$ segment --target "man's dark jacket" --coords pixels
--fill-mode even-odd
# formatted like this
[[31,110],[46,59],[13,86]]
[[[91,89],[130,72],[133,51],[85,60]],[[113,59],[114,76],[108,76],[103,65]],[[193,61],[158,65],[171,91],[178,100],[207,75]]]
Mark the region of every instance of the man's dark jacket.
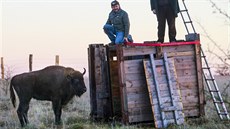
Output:
[[[174,13],[174,16],[177,17],[177,13],[178,14],[180,10],[179,7],[178,0],[168,0],[169,4],[172,8]],[[159,0],[150,0],[151,8],[151,10],[155,10],[154,9],[156,10],[156,14],[158,14],[159,5],[158,7],[159,3],[158,5]]]
[[123,10],[121,8],[118,12],[112,11],[109,13],[109,17],[106,23],[107,24],[113,25],[116,30],[117,31],[124,32],[124,37],[128,37],[130,25],[128,14]]

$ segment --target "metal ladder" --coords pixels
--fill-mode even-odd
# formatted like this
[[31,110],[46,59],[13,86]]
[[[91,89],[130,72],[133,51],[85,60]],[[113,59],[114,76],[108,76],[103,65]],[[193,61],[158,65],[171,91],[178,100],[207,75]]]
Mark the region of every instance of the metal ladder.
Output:
[[203,50],[201,48],[201,56],[204,60],[205,63],[203,67],[202,66],[204,78],[207,85],[208,89],[210,93],[214,104],[217,111],[217,113],[221,120],[230,120],[229,114],[227,110],[224,102],[219,89],[215,79],[214,80],[214,76],[212,74],[209,66],[205,55],[204,54]]
[[[183,9],[180,10],[180,13],[184,24],[187,32],[188,34],[186,36],[186,41],[192,41],[199,40],[199,34],[197,34],[193,25],[193,23],[189,14],[188,11],[187,7],[184,1],[185,0],[182,0],[183,5]],[[191,30],[193,31],[190,31]]]
[[[205,55],[201,47],[201,57],[203,60],[204,63],[205,61],[204,67],[202,67],[203,75],[209,91],[211,95],[213,101],[216,109],[217,111],[217,113],[221,120],[228,119],[226,120],[230,120],[228,111],[227,110],[224,102],[222,97],[215,79],[211,72],[211,70],[209,66]],[[182,0],[184,9],[180,10],[180,13],[184,23],[185,27],[187,31],[188,35],[186,35],[186,40],[189,41],[199,40],[199,36],[196,32],[190,17],[188,11],[188,10],[185,4],[184,0]],[[191,27],[189,28],[192,28],[192,32],[190,31],[189,30],[188,24],[190,24]],[[184,13],[187,14],[187,21],[186,19],[184,15],[183,15]],[[211,81],[212,85],[210,83]]]

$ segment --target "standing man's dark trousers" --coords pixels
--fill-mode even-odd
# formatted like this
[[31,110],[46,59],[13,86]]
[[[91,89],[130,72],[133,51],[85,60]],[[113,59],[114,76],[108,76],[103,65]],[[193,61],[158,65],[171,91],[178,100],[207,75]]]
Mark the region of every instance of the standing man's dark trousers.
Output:
[[176,35],[175,20],[176,17],[175,17],[173,12],[170,6],[168,5],[164,5],[166,6],[159,6],[159,10],[158,10],[159,12],[157,13],[158,27],[158,42],[159,42],[163,43],[164,41],[165,29],[166,19],[167,21],[169,33],[168,31],[169,38],[170,43],[171,42],[175,42],[177,40],[175,39]]

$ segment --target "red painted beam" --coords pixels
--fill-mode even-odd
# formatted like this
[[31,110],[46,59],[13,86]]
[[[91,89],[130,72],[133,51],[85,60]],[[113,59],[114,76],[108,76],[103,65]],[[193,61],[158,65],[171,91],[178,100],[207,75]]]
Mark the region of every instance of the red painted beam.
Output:
[[132,46],[172,46],[187,45],[196,44],[200,44],[200,41],[191,41],[187,42],[189,41],[186,41],[182,42],[173,42],[159,43],[150,42],[146,43],[129,43],[131,42],[125,43],[125,45]]

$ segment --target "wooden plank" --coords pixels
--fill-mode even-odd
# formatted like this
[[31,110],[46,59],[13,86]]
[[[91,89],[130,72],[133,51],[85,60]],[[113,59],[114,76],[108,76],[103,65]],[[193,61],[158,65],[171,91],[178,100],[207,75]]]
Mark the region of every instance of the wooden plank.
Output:
[[177,76],[189,76],[196,75],[196,71],[192,69],[178,69],[176,70]]
[[177,79],[178,83],[191,82],[193,82],[197,80],[196,77],[196,75],[192,75],[190,76],[178,76]]
[[[164,58],[165,65],[164,65],[167,72],[166,71],[167,77],[169,88],[170,95],[169,95],[171,98],[171,102],[169,106],[165,105],[166,106],[161,109],[164,111],[168,111],[168,112],[172,111],[174,117],[172,118],[171,119],[174,119],[176,124],[180,123],[179,121],[178,123],[179,117],[180,117],[183,122],[184,120],[184,116],[182,111],[183,109],[182,101],[178,101],[176,102],[173,100],[175,93],[179,93],[179,89],[178,91],[177,89],[178,92],[174,91],[173,91],[172,87],[176,85],[172,85],[171,76],[171,73],[173,73],[172,76],[175,76],[176,77],[175,71],[171,72],[169,68],[169,64],[167,56],[167,53],[164,53],[163,60]],[[170,119],[170,118],[170,117],[167,116],[167,112],[166,115],[166,117]],[[178,84],[177,87],[179,87]],[[174,68],[173,66],[172,68]],[[172,103],[172,107],[171,105]]]
[[[182,113],[183,108],[182,101],[180,96],[179,85],[176,83],[175,82],[177,81],[175,67],[173,62],[175,60],[165,60],[166,63],[169,62],[172,64],[170,67],[171,69],[173,66],[173,70],[169,70],[169,65],[167,70],[170,74],[170,76],[168,75],[163,75],[160,77],[165,79],[161,79],[166,83],[163,86],[170,84],[172,87],[170,91],[168,86],[168,89],[167,87],[161,88],[165,90],[161,91],[159,87],[158,91],[156,88],[161,86],[160,85],[156,85],[156,82],[153,81],[154,77],[153,74],[157,74],[158,73],[153,73],[155,69],[152,72],[151,67],[152,69],[151,65],[148,60],[144,60],[144,64],[146,79],[147,82],[150,99],[150,100],[152,107],[153,114],[154,116],[155,126],[160,128],[163,127],[167,127],[168,121],[168,120],[172,119],[167,116],[168,112],[171,112],[174,120],[173,124],[174,122],[175,124],[175,120],[179,123],[183,123],[184,119],[183,118],[183,111]],[[175,109],[174,111],[167,111],[167,113],[163,114],[163,117],[160,111],[162,111],[162,109],[169,110]],[[160,121],[164,122],[164,123],[160,125],[156,125],[159,123],[156,121]],[[175,99],[172,100],[170,96],[172,96],[173,99],[175,95]],[[178,117],[182,118],[183,119],[179,121]],[[168,84],[168,80],[167,78],[168,76],[170,81]],[[157,79],[155,76],[155,80],[159,80],[158,76]],[[162,67],[161,65],[162,69],[164,69],[163,65]],[[180,101],[175,101],[175,100],[179,100]],[[172,106],[174,103],[174,107]],[[157,105],[161,105],[160,107]],[[158,60],[154,61],[157,62],[157,61]],[[167,73],[168,72],[164,73],[167,74]],[[156,97],[159,96],[159,98]],[[171,94],[170,92],[171,90]],[[159,91],[159,95],[158,93]],[[159,101],[160,99],[160,103]]]
[[124,61],[125,73],[130,73],[128,74],[132,73],[131,74],[133,73],[138,74],[144,73],[143,65],[142,60],[126,60],[128,61]]
[[129,88],[127,86],[127,94],[132,94],[133,93],[138,94],[147,93],[148,91],[146,85],[142,85],[144,86],[133,87]]
[[176,67],[176,64],[185,62],[194,61],[195,63],[195,59],[194,55],[189,55],[191,56],[183,56],[173,57],[174,59],[174,63]]
[[119,81],[120,90],[121,96],[121,101],[122,117],[122,122],[125,123],[129,123],[128,107],[127,93],[126,88],[125,81],[126,83],[126,77],[124,71],[125,67],[124,69],[124,58],[123,47],[121,45],[117,45],[116,47],[117,49],[118,65]]
[[173,52],[181,52],[194,51],[194,45],[181,45],[177,46],[166,46],[161,48],[163,48],[162,50],[163,54],[165,51],[166,53]]
[[198,94],[198,93],[197,89],[188,89],[184,90],[181,90],[181,96],[184,96],[182,97],[187,96],[197,96]]
[[183,106],[184,106],[193,105],[191,104],[195,105],[193,104],[197,105],[199,101],[198,96],[185,96],[181,97],[181,98],[183,102]]
[[186,117],[195,117],[200,116],[200,112],[198,107],[194,107],[191,109],[186,110],[188,109],[184,109],[184,113]]
[[198,86],[199,102],[200,108],[199,106],[200,114],[199,116],[204,116],[205,114],[205,109],[204,111],[205,104],[204,89],[202,71],[201,56],[201,46],[199,45],[195,45],[195,50],[196,66],[197,76]]
[[135,115],[129,116],[129,122],[131,123],[138,122],[142,122],[153,121],[153,117],[151,113],[147,113],[149,114],[145,114]]
[[131,101],[145,101],[149,99],[147,98],[149,98],[147,93],[142,93],[144,94],[127,94],[127,98],[128,102]]
[[[154,57],[151,53],[150,58],[150,65],[148,66],[147,67],[144,60],[144,63],[145,73],[147,73],[149,73],[145,71],[149,68],[151,69],[152,77],[149,79],[154,79],[154,83],[155,87],[153,88],[152,89],[148,83],[149,77],[148,79],[147,74],[146,75],[147,84],[149,93],[150,101],[152,106],[153,116],[155,121],[160,120],[164,123],[163,124],[158,126],[164,127],[166,126],[165,123],[165,113],[160,111],[159,113],[161,117],[159,118],[161,119],[158,119],[153,115],[156,114],[155,109],[157,109],[161,107],[162,106],[161,97],[161,93],[158,86],[158,81],[157,77],[156,68]],[[153,95],[156,95],[157,100],[158,104],[157,105],[153,105]],[[154,88],[156,92],[151,91],[153,90]],[[155,107],[157,108],[154,108]]]
[[142,78],[141,79],[135,80],[131,79],[133,80],[129,79],[131,80],[127,79],[126,78],[126,82],[125,82],[127,90],[128,88],[141,87],[148,87],[146,86],[146,82],[145,78],[140,77]]
[[155,47],[143,46],[137,46],[133,47],[135,46],[131,46],[129,47],[125,47],[121,48],[123,49],[123,52],[124,56],[130,56],[145,55],[154,54],[156,53],[156,49]]
[[151,104],[149,102],[149,98],[145,101],[129,101],[128,104],[129,109],[136,108],[147,107],[151,109]]
[[94,64],[95,66],[94,59],[95,61],[94,56],[95,58],[94,53],[94,47],[91,45],[89,45],[88,52],[88,60],[89,64],[88,62],[89,66],[88,64],[89,70],[89,85],[90,91],[89,89],[90,93],[90,108],[91,112],[90,110],[91,114],[90,112],[92,118],[97,117],[96,114],[97,116],[97,107],[96,92],[95,79],[95,75],[94,71],[95,73]]
[[194,81],[186,82],[178,82],[180,89],[180,90],[184,90],[195,89],[197,90],[197,82],[195,79]]
[[189,69],[193,70],[191,69],[195,70],[196,66],[195,67],[195,62],[189,61],[181,63],[179,63],[175,64],[175,65],[176,70],[180,70]]
[[183,56],[187,56],[194,55],[194,51],[187,51],[183,52],[168,52],[168,56],[171,57]]
[[127,73],[126,75],[124,72],[124,76],[125,76],[127,80],[131,81],[138,80],[144,80],[145,78],[144,73],[138,74]]
[[147,106],[143,107],[145,106],[141,107],[129,108],[128,112],[129,110],[129,116],[136,115],[147,114],[151,113],[149,114],[152,114],[152,109],[149,107]]

